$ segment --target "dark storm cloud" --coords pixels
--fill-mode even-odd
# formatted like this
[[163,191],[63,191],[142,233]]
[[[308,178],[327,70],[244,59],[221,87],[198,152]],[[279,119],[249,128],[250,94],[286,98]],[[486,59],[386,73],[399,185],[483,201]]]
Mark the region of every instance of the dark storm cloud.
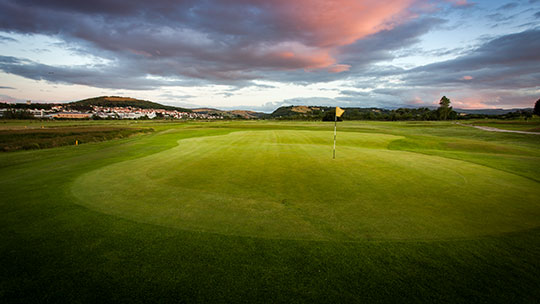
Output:
[[503,5],[496,9],[499,11],[503,11],[515,8],[519,6],[519,4],[514,2],[510,2],[508,3]]
[[[540,55],[537,51],[540,47],[540,30],[529,30],[524,32],[502,36],[486,42],[477,48],[457,58],[441,62],[426,65],[409,70],[389,68],[384,74],[375,69],[359,78],[355,83],[356,88],[366,89],[369,91],[343,91],[336,100],[362,105],[385,104],[420,106],[432,105],[441,96],[454,92],[452,97],[456,97],[455,104],[459,107],[481,107],[492,106],[497,107],[528,106],[540,95]],[[389,77],[399,80],[397,84],[389,85]],[[369,88],[380,87],[374,90]]]
[[484,44],[469,54],[450,60],[431,64],[413,69],[407,72],[404,79],[408,84],[425,86],[430,85],[443,85],[447,86],[458,85],[466,85],[498,88],[503,89],[536,87],[540,82],[540,52],[540,30],[530,30],[519,33],[502,36]]
[[13,38],[0,35],[0,43],[5,42],[17,42],[17,40]]
[[[146,6],[146,1],[120,2],[99,1],[94,6],[81,1],[0,1],[0,30],[60,35],[66,42],[63,47],[73,48],[82,55],[88,54],[110,59],[105,73],[95,68],[71,67],[63,74],[73,75],[81,71],[80,77],[64,78],[43,75],[42,70],[51,68],[38,65],[26,64],[23,69],[19,66],[8,68],[4,62],[3,70],[33,79],[38,78],[53,81],[69,82],[92,85],[92,76],[96,77],[95,86],[118,88],[120,84],[133,80],[132,88],[146,89],[160,83],[172,85],[176,82],[160,82],[150,81],[145,85],[142,80],[148,75],[186,79],[195,79],[195,83],[203,84],[208,80],[216,83],[237,86],[255,85],[250,80],[260,79],[303,84],[344,79],[353,76],[355,71],[364,70],[368,64],[394,57],[392,51],[417,43],[419,37],[445,20],[434,18],[420,18],[368,36],[349,46],[336,46],[331,53],[324,47],[320,50],[319,45],[337,42],[327,42],[326,33],[299,33],[296,25],[279,14],[270,13],[263,1],[229,1],[226,5],[209,1],[153,1]],[[105,79],[123,75],[127,72],[129,76],[122,81]],[[296,51],[291,56],[287,50]]]
[[414,20],[399,27],[389,30],[382,31],[360,40],[353,44],[343,47],[341,57],[344,63],[348,63],[357,68],[362,68],[366,65],[379,61],[390,59],[395,56],[392,52],[415,44],[419,42],[419,37],[436,27],[446,23],[444,19],[427,17]]
[[[511,20],[515,18],[517,16],[515,15],[508,15],[501,13],[493,13],[495,14],[491,14],[487,15],[488,18],[494,21],[498,22],[502,22]],[[498,23],[494,25],[499,25]]]
[[[343,64],[350,65],[350,70],[339,73],[328,73],[324,71],[312,71],[308,73],[304,71],[287,71],[286,73],[274,72],[266,73],[265,78],[271,80],[293,82],[307,85],[314,82],[326,82],[341,79],[349,79],[355,77],[360,73],[365,77],[371,75],[375,77],[386,76],[391,75],[397,72],[401,72],[401,69],[389,67],[377,67],[374,69],[371,65],[375,63],[394,58],[398,56],[395,51],[411,46],[419,42],[420,37],[431,30],[446,23],[444,19],[427,17],[413,20],[393,29],[385,30],[369,36],[353,44],[339,48],[336,56]],[[463,49],[455,49],[449,50],[445,49],[444,52],[449,53],[457,53]],[[443,49],[437,50],[442,53]]]
[[[238,82],[260,78],[270,72],[299,71],[290,76],[306,74],[296,79],[309,81],[329,78],[319,74],[339,73],[347,70],[349,66],[340,63],[336,49],[375,33],[375,28],[382,27],[388,19],[400,16],[406,21],[411,18],[407,8],[419,0],[392,0],[380,3],[364,0],[340,0],[332,10],[328,10],[326,1],[292,1],[278,0],[273,2],[240,0],[223,1],[184,1],[162,0],[147,1],[137,0],[130,1],[110,0],[89,1],[67,0],[40,1],[35,0],[0,0],[0,30],[19,33],[33,33],[58,36],[71,45],[82,46],[86,51],[109,58],[121,68],[132,64],[132,71],[140,75],[171,76],[214,80],[228,82]],[[394,27],[399,24],[393,20]]]
[[106,66],[96,66],[92,68],[82,67],[61,67],[51,66],[34,62],[29,60],[22,60],[14,57],[4,56],[0,56],[0,70],[6,73],[18,75],[29,79],[38,80],[43,80],[58,83],[77,84],[105,88],[121,88],[135,90],[143,90],[152,89],[163,86],[180,86],[189,85],[192,83],[182,81],[149,79],[145,77],[137,76],[131,76],[129,70],[124,70],[112,69]]

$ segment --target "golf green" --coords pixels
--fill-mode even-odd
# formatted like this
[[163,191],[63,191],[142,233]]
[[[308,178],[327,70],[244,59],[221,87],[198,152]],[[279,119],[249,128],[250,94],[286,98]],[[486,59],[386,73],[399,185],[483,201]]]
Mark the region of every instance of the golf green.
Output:
[[519,231],[540,226],[539,189],[535,180],[471,162],[420,153],[388,149],[389,145],[402,141],[404,136],[378,133],[340,132],[338,136],[337,158],[332,160],[332,131],[283,130],[232,131],[226,135],[204,136],[184,139],[168,136],[169,140],[178,141],[178,146],[148,156],[111,164],[83,174],[70,185],[76,203],[93,210],[138,222],[202,232],[276,239],[357,241],[364,240],[428,240],[477,237]]

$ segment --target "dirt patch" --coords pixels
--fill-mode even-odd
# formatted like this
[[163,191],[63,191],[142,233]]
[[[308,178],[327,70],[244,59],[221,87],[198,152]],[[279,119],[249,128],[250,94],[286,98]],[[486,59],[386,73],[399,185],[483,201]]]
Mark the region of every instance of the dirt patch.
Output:
[[306,106],[296,106],[292,108],[291,111],[299,113],[307,113],[312,111],[311,108],[310,108]]

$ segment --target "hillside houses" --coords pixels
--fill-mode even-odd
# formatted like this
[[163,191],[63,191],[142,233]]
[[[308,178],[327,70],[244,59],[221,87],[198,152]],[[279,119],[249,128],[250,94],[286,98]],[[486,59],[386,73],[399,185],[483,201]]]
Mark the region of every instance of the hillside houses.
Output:
[[188,119],[206,119],[211,120],[224,118],[221,114],[207,113],[186,112],[177,110],[155,109],[146,109],[134,107],[118,107],[96,106],[92,106],[88,109],[76,112],[77,108],[73,109],[69,104],[65,105],[56,105],[46,108],[28,108],[24,109],[14,108],[9,109],[5,108],[0,111],[2,117],[5,111],[24,111],[29,113],[36,118],[45,119],[154,119],[158,118],[183,120]]
[[108,119],[139,119],[144,118],[153,119],[159,117],[175,119],[223,119],[224,116],[189,112],[184,112],[176,110],[154,109],[144,109],[129,107],[109,107],[93,106],[93,113],[101,118]]

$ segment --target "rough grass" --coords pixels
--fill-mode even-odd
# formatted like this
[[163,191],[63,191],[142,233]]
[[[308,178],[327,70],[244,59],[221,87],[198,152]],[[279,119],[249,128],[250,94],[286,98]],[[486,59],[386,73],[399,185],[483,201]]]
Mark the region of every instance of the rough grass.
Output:
[[[540,298],[540,230],[536,227],[538,202],[526,197],[537,192],[540,173],[535,169],[540,163],[540,142],[536,136],[516,134],[498,134],[442,123],[421,124],[356,122],[339,124],[337,166],[327,166],[324,159],[332,154],[324,132],[331,134],[332,124],[269,121],[168,124],[146,124],[161,132],[118,140],[47,149],[0,154],[0,301],[4,303],[55,302],[258,302],[289,303],[294,302],[531,303]],[[224,200],[221,206],[209,199],[201,208],[220,207],[221,216],[211,228],[199,215],[198,227],[159,223],[161,215],[148,212],[146,221],[131,214],[121,214],[99,209],[99,202],[81,201],[81,195],[93,195],[107,190],[109,185],[88,185],[86,193],[81,193],[80,183],[100,170],[102,179],[109,179],[108,174],[124,174],[114,181],[129,197],[149,186],[138,181],[142,176],[171,185],[132,200],[135,210],[140,201],[150,202],[153,195],[174,201],[167,188],[181,198],[186,194],[178,192],[176,182],[203,176],[199,181],[193,180],[185,191],[195,193],[198,189],[211,192],[213,185],[219,193],[238,192],[258,198],[285,193],[290,196],[277,201],[283,209],[298,207],[318,226],[332,229],[304,230],[308,240],[274,237],[276,233],[297,233],[272,223],[285,221],[279,217],[262,218],[253,207],[253,226],[235,225],[233,219],[247,221],[242,213],[235,215]],[[338,206],[322,204],[326,200],[342,206],[364,191],[332,201],[333,189],[307,187],[333,171],[337,181],[347,182],[346,174],[373,184],[372,202],[385,203],[385,195],[395,201],[391,207],[408,202],[412,209],[402,208],[393,213],[373,204],[369,211],[378,211],[375,218],[354,211],[341,228],[338,217],[347,218],[348,212],[336,210],[336,219],[318,210],[331,210]],[[427,206],[408,197],[415,188],[426,193],[424,200],[449,210],[433,209],[440,222],[425,215]],[[370,223],[386,216],[403,224],[392,232],[403,235],[423,234],[421,238],[389,238],[392,222]],[[364,227],[379,237],[348,240],[351,235],[361,235]],[[259,220],[267,222],[272,232],[253,230]],[[279,175],[258,173],[278,170],[297,174],[280,179]],[[244,164],[236,161],[250,152],[255,159]],[[308,202],[323,193],[321,208]],[[396,186],[397,180],[406,184],[397,191],[387,186]],[[469,184],[463,183],[454,172],[468,177]],[[126,189],[127,177],[138,183]],[[103,200],[120,202],[116,196],[105,196]],[[241,169],[238,175],[226,171],[230,167]],[[448,224],[452,220],[462,219],[462,226]],[[182,220],[185,213],[167,214]],[[165,200],[156,200],[155,204],[172,205]],[[410,216],[411,227],[401,220]],[[407,182],[418,174],[417,184]],[[429,226],[423,231],[419,219]],[[446,197],[456,198],[456,207]],[[199,166],[215,173],[200,172]],[[459,230],[465,238],[454,238]],[[485,204],[493,204],[492,208],[480,208]],[[314,237],[322,230],[324,238]],[[228,185],[218,184],[225,177]],[[491,148],[480,149],[484,142]],[[298,153],[307,153],[305,161]],[[224,166],[213,158],[222,158]],[[222,233],[228,226],[232,231]],[[356,226],[347,221],[362,223]]]
[[91,142],[102,141],[126,137],[139,133],[143,133],[152,132],[152,129],[144,128],[140,128],[98,127],[91,126],[87,127],[68,127],[26,128],[22,129],[16,128],[0,129],[0,150],[5,152],[21,150],[40,149],[70,145],[81,144]]

